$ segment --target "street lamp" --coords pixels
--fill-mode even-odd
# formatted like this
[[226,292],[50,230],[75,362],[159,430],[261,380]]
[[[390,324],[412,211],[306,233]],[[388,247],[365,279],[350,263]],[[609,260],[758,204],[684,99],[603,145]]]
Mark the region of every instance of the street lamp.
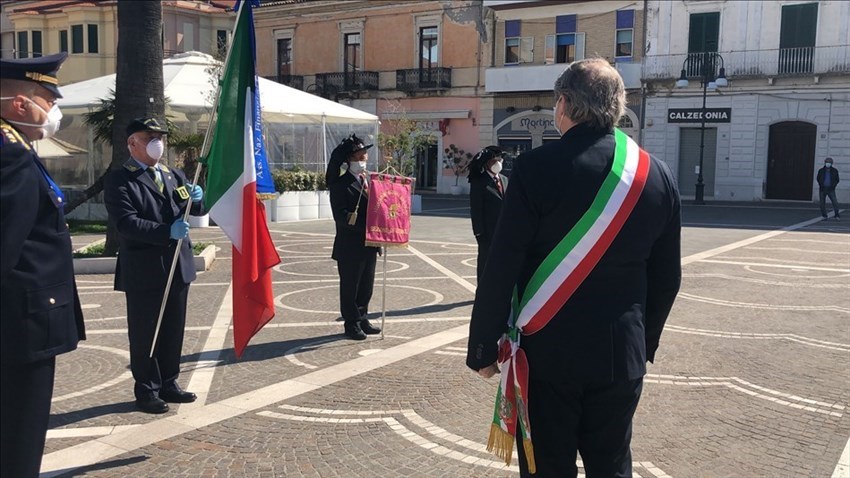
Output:
[[[725,87],[729,85],[725,74],[725,70],[722,56],[715,52],[703,52],[701,56],[693,55],[688,55],[683,65],[680,77],[676,83],[676,88],[684,88],[688,86],[689,82],[687,78],[686,64],[696,59],[700,59],[700,75],[703,87],[703,99],[701,115],[701,127],[699,164],[697,180],[695,192],[695,204],[704,205],[704,183],[703,170],[704,148],[704,140],[706,113],[706,99],[708,90],[714,91],[719,87]],[[715,67],[719,59],[720,66],[719,73],[715,79],[714,75]]]

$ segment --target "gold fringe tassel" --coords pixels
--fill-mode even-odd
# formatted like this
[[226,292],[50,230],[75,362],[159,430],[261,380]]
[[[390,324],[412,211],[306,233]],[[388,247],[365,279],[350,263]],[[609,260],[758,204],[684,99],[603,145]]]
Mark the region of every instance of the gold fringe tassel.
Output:
[[523,439],[523,446],[528,468],[529,474],[536,474],[536,466],[534,456],[533,446],[531,440]]
[[494,422],[491,427],[486,448],[487,451],[493,453],[497,456],[505,461],[506,465],[510,465],[511,463],[514,444],[514,437],[509,434],[496,424]]

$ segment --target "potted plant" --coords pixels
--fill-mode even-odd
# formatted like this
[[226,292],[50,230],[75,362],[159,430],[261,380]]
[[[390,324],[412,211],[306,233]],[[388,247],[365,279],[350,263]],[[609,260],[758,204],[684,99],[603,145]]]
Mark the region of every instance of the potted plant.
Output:
[[462,191],[462,187],[458,183],[460,176],[466,174],[473,155],[464,151],[451,143],[444,151],[444,157],[443,164],[446,169],[451,169],[455,177],[455,184],[451,188],[451,195],[460,195]]

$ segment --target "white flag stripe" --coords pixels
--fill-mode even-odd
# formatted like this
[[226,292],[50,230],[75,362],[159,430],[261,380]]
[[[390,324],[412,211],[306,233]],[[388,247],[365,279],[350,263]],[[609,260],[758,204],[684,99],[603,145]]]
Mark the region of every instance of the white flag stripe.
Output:
[[626,146],[626,159],[621,179],[616,186],[612,195],[601,214],[587,232],[565,258],[544,281],[542,285],[522,309],[517,321],[518,327],[524,328],[528,323],[555,293],[597,242],[609,225],[622,205],[631,186],[634,181],[639,161],[639,147],[634,141],[627,137]]

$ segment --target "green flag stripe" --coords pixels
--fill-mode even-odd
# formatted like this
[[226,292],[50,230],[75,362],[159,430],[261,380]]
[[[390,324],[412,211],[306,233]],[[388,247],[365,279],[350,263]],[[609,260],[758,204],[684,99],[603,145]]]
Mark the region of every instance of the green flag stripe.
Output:
[[234,38],[221,83],[218,107],[218,114],[209,153],[205,160],[208,168],[207,189],[205,196],[205,207],[209,211],[213,206],[237,180],[243,172],[245,151],[244,143],[246,96],[247,88],[254,88],[254,61],[250,41],[249,15],[240,12]]
[[563,260],[573,249],[600,216],[619,182],[623,172],[626,160],[626,149],[625,140],[620,136],[625,134],[619,130],[615,130],[615,156],[611,171],[606,177],[600,189],[591,206],[571,230],[547,256],[532,276],[525,290],[519,308],[516,312],[515,317],[519,317],[519,313]]

